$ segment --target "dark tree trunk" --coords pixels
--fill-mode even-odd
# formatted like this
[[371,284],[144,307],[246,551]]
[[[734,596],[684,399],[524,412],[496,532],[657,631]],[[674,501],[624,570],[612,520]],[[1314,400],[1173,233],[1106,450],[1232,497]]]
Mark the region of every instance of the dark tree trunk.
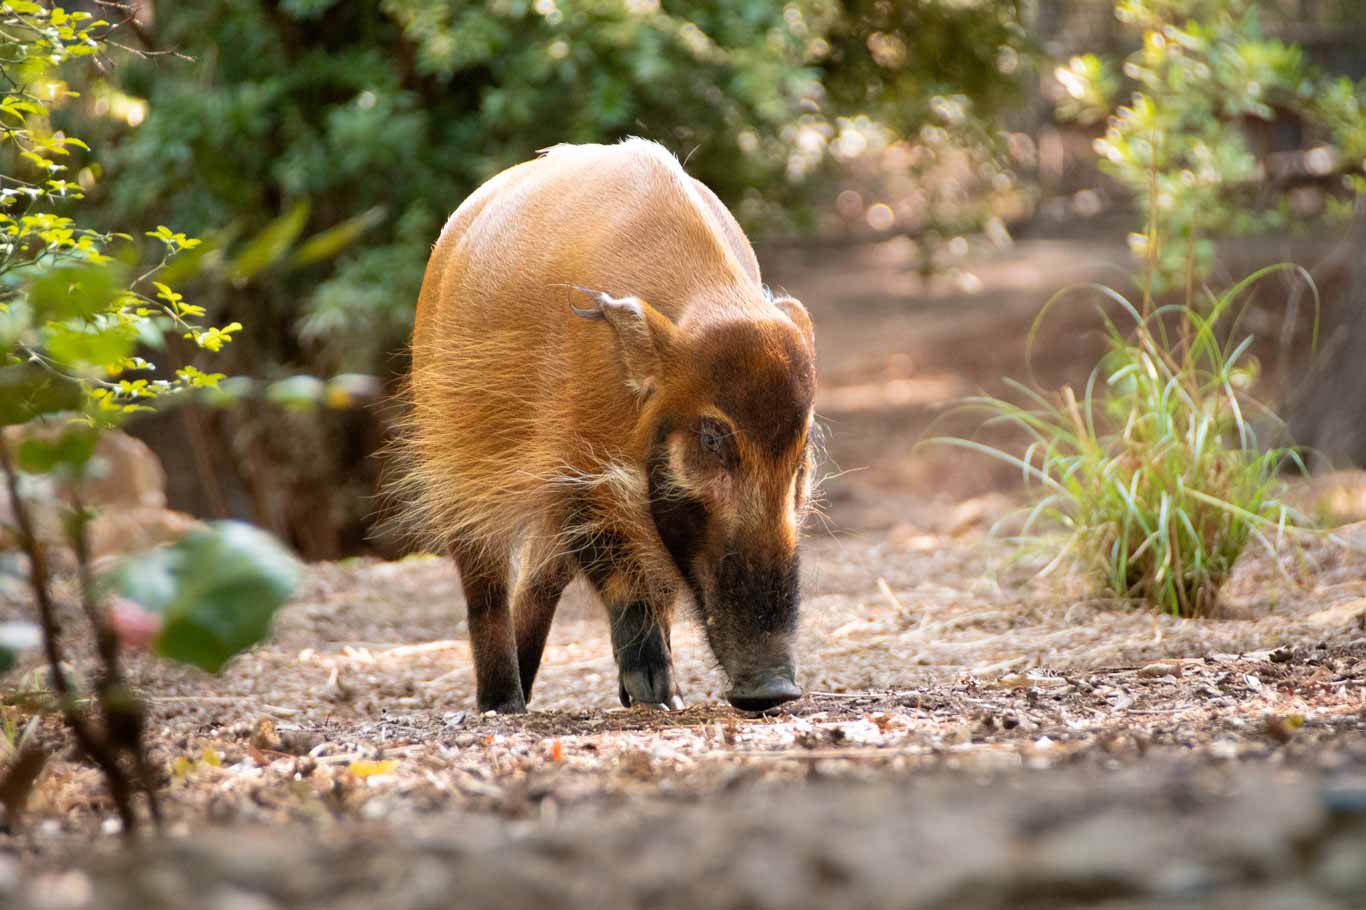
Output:
[[1312,369],[1288,416],[1291,435],[1297,444],[1309,450],[1314,468],[1366,467],[1366,195],[1357,198],[1353,225],[1348,239],[1347,274],[1342,300],[1330,306],[1318,365]]

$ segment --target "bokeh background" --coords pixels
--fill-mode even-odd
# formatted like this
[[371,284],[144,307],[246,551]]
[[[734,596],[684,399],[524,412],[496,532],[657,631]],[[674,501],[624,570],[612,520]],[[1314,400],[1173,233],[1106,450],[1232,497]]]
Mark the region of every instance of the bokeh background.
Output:
[[[1366,6],[1359,0],[598,0],[166,0],[135,0],[93,90],[65,102],[54,116],[99,152],[75,178],[90,189],[86,212],[105,228],[165,224],[206,241],[171,264],[166,280],[208,309],[212,325],[240,321],[246,329],[204,366],[235,376],[214,396],[142,417],[129,424],[166,465],[171,507],[201,517],[247,517],[314,559],[401,551],[376,520],[375,495],[406,366],[405,343],[427,254],[445,218],[482,180],[556,142],[609,142],[633,134],[663,142],[730,206],[757,244],[767,280],[803,298],[816,317],[823,378],[818,410],[832,431],[826,517],[829,529],[939,525],[971,517],[974,498],[1009,491],[1019,478],[1006,464],[915,448],[921,438],[956,398],[1034,369],[1043,383],[1083,380],[1100,348],[1084,315],[1061,315],[1042,329],[1029,365],[1024,341],[1033,317],[1052,292],[1074,281],[1102,281],[1129,294],[1143,271],[1144,217],[1158,211],[1171,236],[1153,281],[1175,292],[1193,276],[1216,285],[1261,263],[1293,258],[1311,271],[1323,305],[1313,357],[1313,293],[1287,279],[1261,287],[1250,316],[1266,396],[1287,408],[1294,430],[1336,468],[1366,460],[1358,419],[1366,399],[1362,216],[1352,212],[1366,148],[1361,113],[1366,67]],[[1159,114],[1135,101],[1136,91],[1163,100]]]

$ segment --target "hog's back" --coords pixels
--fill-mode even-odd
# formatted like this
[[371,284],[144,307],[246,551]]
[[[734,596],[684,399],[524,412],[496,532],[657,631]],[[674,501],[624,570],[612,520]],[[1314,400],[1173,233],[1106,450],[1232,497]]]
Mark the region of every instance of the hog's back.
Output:
[[633,140],[614,146],[567,146],[498,174],[467,199],[448,220],[430,258],[419,299],[413,338],[411,441],[417,478],[432,518],[450,536],[508,539],[548,506],[561,478],[588,475],[613,462],[629,461],[635,453],[625,451],[639,407],[624,379],[614,334],[607,323],[573,317],[569,305],[591,306],[591,300],[568,285],[642,298],[675,321],[725,317],[724,309],[754,299],[759,277],[752,249],[732,217],[707,189],[686,176],[667,152],[652,143]]

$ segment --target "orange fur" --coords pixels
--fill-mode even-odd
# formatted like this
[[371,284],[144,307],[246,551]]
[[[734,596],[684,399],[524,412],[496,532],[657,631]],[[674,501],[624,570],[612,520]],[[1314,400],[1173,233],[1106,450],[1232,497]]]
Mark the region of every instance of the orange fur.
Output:
[[[631,139],[617,146],[558,146],[493,178],[466,200],[448,221],[434,248],[420,295],[413,338],[412,411],[407,429],[410,471],[396,491],[442,548],[461,541],[505,556],[525,534],[544,537],[540,550],[547,556],[555,551],[557,506],[569,486],[595,486],[598,498],[615,503],[629,540],[649,539],[641,462],[648,439],[633,438],[642,404],[624,381],[614,334],[571,313],[572,285],[643,299],[685,331],[709,320],[744,319],[773,322],[780,315],[760,285],[757,261],[740,227],[711,192],[687,176],[670,153],[651,142]],[[658,552],[641,552],[647,563],[658,562]]]

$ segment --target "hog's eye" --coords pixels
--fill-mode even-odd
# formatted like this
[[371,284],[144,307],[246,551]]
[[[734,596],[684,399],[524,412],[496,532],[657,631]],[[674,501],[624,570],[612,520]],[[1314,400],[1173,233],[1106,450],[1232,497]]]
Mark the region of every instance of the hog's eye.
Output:
[[712,418],[702,418],[699,423],[697,433],[700,446],[706,452],[728,465],[733,461],[734,448],[732,431],[723,423]]

